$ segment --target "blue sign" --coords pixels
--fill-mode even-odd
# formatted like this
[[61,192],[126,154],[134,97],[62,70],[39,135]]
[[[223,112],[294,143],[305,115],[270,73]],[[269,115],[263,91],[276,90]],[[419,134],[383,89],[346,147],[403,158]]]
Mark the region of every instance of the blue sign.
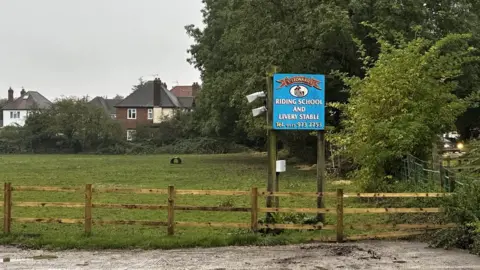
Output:
[[273,79],[273,129],[278,130],[324,130],[325,126],[325,76],[313,74],[274,74]]

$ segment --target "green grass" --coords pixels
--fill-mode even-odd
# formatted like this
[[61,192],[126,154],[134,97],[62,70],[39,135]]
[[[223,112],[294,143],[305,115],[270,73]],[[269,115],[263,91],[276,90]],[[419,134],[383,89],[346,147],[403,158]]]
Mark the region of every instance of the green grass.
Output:
[[[255,186],[264,191],[266,184],[266,157],[259,154],[237,154],[233,155],[182,155],[183,165],[172,165],[168,162],[172,156],[162,155],[128,156],[58,155],[9,155],[0,157],[1,172],[0,178],[4,182],[11,182],[13,186],[20,185],[82,187],[89,182],[96,187],[109,187],[166,188],[172,184],[177,189],[248,190]],[[12,223],[12,234],[0,236],[0,244],[15,244],[27,247],[60,248],[171,248],[201,246],[245,245],[249,244],[268,245],[305,242],[311,239],[334,234],[334,231],[289,231],[277,236],[264,236],[252,234],[246,230],[211,228],[176,228],[175,236],[167,236],[165,227],[146,227],[130,225],[117,225],[93,226],[92,235],[88,237],[83,234],[83,225],[49,224],[26,224]],[[167,213],[163,210],[100,209],[93,208],[93,219],[140,220],[155,220],[166,221]],[[250,213],[209,212],[193,211],[175,211],[175,221],[208,222],[235,222],[250,223]],[[250,198],[246,196],[211,196],[183,195],[176,198],[177,205],[250,207]],[[315,170],[301,171],[289,166],[287,173],[280,175],[280,191],[315,191],[316,184]],[[12,217],[83,218],[83,208],[63,208],[13,207]],[[105,194],[93,193],[93,203],[126,203],[167,204],[167,195],[109,193]],[[84,202],[84,193],[43,192],[27,192],[13,191],[13,202],[26,201],[53,202]],[[346,215],[344,224],[371,223],[384,223],[384,215]],[[315,198],[295,198],[280,198],[280,207],[316,207]],[[350,199],[345,199],[345,207],[361,207],[365,205]],[[326,207],[335,207],[335,198],[327,198]],[[327,224],[335,224],[335,216],[327,214]],[[331,181],[327,181],[327,191],[335,191],[338,186],[331,185]],[[341,186],[348,192],[355,191],[355,185]],[[259,205],[264,205],[265,201],[262,197]]]

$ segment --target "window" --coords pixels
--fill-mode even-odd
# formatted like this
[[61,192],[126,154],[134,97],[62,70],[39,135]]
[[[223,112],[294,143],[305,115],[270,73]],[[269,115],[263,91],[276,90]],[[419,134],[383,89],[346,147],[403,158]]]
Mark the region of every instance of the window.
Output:
[[136,132],[136,130],[127,130],[127,141],[132,141],[134,138],[134,136]]
[[137,113],[136,109],[128,109],[127,112],[127,119],[136,119],[136,111]]
[[11,111],[10,114],[10,118],[13,119],[19,119],[20,117],[20,111]]
[[149,120],[153,119],[153,109],[148,109],[148,113],[147,116]]

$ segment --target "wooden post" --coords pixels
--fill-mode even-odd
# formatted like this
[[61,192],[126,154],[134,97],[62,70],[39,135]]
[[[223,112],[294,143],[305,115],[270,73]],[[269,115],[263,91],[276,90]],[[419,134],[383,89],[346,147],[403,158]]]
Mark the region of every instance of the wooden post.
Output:
[[[268,147],[267,151],[268,159],[268,167],[267,172],[268,176],[267,181],[267,192],[273,192],[278,191],[278,183],[276,175],[277,144],[277,139],[276,132],[273,128],[273,74],[276,73],[276,67],[272,67],[272,69],[266,73],[266,82],[267,92],[266,98],[267,116],[267,133]],[[274,203],[279,203],[279,201],[275,200],[273,196],[267,196],[266,201],[266,207],[271,208]],[[266,219],[267,223],[272,223],[272,213],[266,213]]]
[[11,191],[12,193],[11,183],[4,183],[4,233],[7,234],[11,232],[11,222],[12,202],[12,198]]
[[168,227],[167,229],[168,235],[174,235],[175,222],[174,221],[174,216],[175,196],[175,190],[174,186],[169,186],[168,189]]
[[[322,130],[317,132],[317,192],[320,194],[317,198],[317,208],[324,208],[324,197],[323,195],[325,183],[325,169],[326,165],[325,158],[325,132]],[[316,219],[317,217],[317,222],[325,223],[325,218],[323,213],[318,213]]]
[[92,226],[92,184],[86,184],[85,189],[85,213],[84,217],[85,219],[84,226],[86,236],[91,234]]
[[451,166],[451,157],[449,156],[447,156],[447,167],[450,168]]
[[344,227],[343,224],[343,189],[337,189],[337,210],[336,208],[337,214],[337,219],[336,232],[336,236],[337,242],[343,242]]
[[258,189],[257,187],[253,187],[251,190],[251,228],[253,232],[257,232],[258,230]]
[[[268,181],[267,185],[268,191],[274,192],[278,191],[277,183],[276,164],[277,156],[276,158],[277,146],[277,142],[276,131],[269,127],[268,136]],[[267,207],[272,207],[277,201],[274,196],[268,196],[267,199]]]

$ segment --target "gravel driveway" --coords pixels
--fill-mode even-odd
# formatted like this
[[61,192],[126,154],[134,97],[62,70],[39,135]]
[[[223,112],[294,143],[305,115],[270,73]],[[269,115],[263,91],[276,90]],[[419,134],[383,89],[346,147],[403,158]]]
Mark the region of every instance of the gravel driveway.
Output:
[[201,249],[138,251],[63,251],[55,252],[36,250],[22,250],[10,247],[0,247],[0,255],[4,260],[0,265],[0,269],[90,269],[167,269],[171,270],[184,269],[200,270],[205,269],[273,269],[277,270],[298,269],[315,269],[319,270],[332,269],[423,269],[480,269],[480,257],[469,254],[463,251],[435,249],[427,248],[426,244],[420,243],[400,241],[396,242],[386,241],[369,241],[362,242],[339,244],[316,244],[289,246],[263,247],[233,247]]

